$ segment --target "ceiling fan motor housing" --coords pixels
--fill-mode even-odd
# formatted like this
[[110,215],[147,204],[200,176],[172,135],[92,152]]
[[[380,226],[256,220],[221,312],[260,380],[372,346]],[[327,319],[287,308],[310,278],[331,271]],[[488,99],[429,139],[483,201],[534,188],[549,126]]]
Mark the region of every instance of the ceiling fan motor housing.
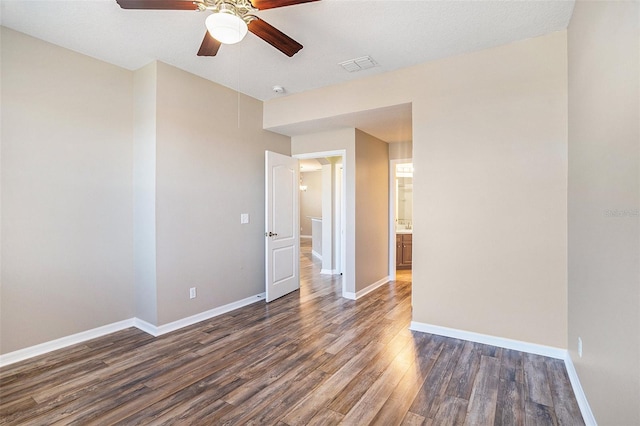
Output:
[[247,0],[197,0],[194,2],[197,6],[199,11],[210,11],[214,13],[228,13],[240,17],[248,23],[252,18],[256,18],[251,14],[258,11],[258,9],[254,8],[251,2]]

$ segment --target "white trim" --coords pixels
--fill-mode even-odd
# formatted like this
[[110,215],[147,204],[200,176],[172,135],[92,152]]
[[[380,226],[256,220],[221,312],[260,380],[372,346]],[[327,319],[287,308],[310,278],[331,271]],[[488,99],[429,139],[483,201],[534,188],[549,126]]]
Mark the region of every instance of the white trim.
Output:
[[312,250],[312,255],[316,257],[320,260],[322,260],[322,256],[317,252],[314,250]]
[[343,297],[352,300],[356,300],[375,290],[379,287],[385,284],[391,282],[388,276],[373,283],[361,290],[355,293],[351,292],[343,292]]
[[321,274],[331,275],[335,275],[339,274],[338,270],[336,269],[321,269],[320,275]]
[[135,327],[155,337],[165,334],[196,323],[205,320],[218,316],[231,311],[254,303],[265,298],[265,293],[261,293],[256,295],[176,321],[160,326],[156,326],[138,318],[132,318],[103,326],[47,342],[8,353],[0,356],[0,367],[2,367],[40,355],[112,333],[123,330],[130,327]]
[[338,149],[340,150],[320,151],[319,152],[301,153],[292,155],[293,158],[304,159],[315,159],[325,157],[344,156],[346,153],[346,149]]
[[5,354],[0,356],[0,367],[2,367],[37,356],[83,342],[134,326],[134,319],[129,319],[117,322],[53,340],[22,349]]
[[557,359],[565,360],[567,355],[567,350],[559,348],[531,343],[467,331],[412,321],[409,328],[411,330],[439,335],[499,347],[530,353]]
[[573,363],[569,351],[564,360],[566,369],[579,407],[586,426],[597,426],[597,423],[580,382],[577,372]]
[[144,320],[134,317],[133,319],[133,323],[135,327],[142,331],[155,337],[159,336],[156,334],[157,330],[156,326]]
[[191,316],[169,323],[159,326],[155,326],[147,322],[137,319],[136,320],[136,326],[142,330],[156,337],[179,329],[226,313],[251,304],[264,299],[266,293],[261,293],[256,295],[234,302]]
[[303,239],[310,239],[313,237],[310,235],[300,235],[300,238]]
[[409,328],[415,331],[428,333],[470,341],[540,355],[563,360],[578,404],[584,421],[587,426],[597,426],[596,420],[590,407],[569,353],[567,350],[558,348],[493,336],[423,323],[412,321]]

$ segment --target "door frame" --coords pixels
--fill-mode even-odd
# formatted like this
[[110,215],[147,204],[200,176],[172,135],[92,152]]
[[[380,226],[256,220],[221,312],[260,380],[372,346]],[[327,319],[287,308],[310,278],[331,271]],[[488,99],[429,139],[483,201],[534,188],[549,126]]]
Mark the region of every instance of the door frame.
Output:
[[346,219],[346,171],[347,167],[346,162],[346,150],[336,150],[304,153],[292,155],[293,158],[302,159],[313,159],[325,157],[342,157],[342,175],[340,193],[340,228],[338,231],[340,235],[340,258],[339,262],[342,273],[341,285],[342,293],[342,297],[346,297],[347,289],[347,267],[346,233],[345,229]]
[[396,167],[398,164],[409,163],[413,163],[413,159],[390,159],[389,188],[389,281],[396,281],[396,228],[395,224],[396,220],[396,197],[397,197],[395,184],[396,176]]

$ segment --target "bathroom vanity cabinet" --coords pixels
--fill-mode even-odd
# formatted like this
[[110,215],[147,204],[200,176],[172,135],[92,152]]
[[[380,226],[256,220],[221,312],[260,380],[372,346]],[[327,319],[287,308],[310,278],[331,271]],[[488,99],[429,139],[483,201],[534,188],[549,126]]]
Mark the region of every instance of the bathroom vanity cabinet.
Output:
[[412,234],[406,233],[402,234],[398,233],[396,236],[396,269],[411,269],[412,263]]

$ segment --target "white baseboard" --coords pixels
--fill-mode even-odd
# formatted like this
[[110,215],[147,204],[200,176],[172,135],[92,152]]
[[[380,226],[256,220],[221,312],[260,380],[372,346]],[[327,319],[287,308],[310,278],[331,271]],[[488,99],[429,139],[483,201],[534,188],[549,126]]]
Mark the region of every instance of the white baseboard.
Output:
[[411,330],[428,333],[470,341],[525,352],[562,360],[564,361],[573,390],[586,426],[597,426],[597,422],[589,405],[587,399],[568,351],[564,349],[520,341],[445,327],[428,324],[412,321],[410,327]]
[[412,321],[409,328],[412,330],[454,338],[504,348],[530,353],[557,359],[565,360],[567,355],[567,350],[559,348],[531,343],[467,331]]
[[117,322],[50,341],[8,353],[0,356],[0,367],[2,367],[56,350],[80,343],[134,326],[134,319],[129,319]]
[[356,300],[375,290],[379,287],[389,282],[389,278],[388,276],[381,279],[376,282],[371,284],[363,289],[355,293],[351,292],[343,292],[343,297],[352,300]]
[[179,329],[229,312],[234,310],[254,303],[265,299],[265,293],[261,293],[235,302],[234,302],[188,317],[169,323],[160,326],[156,326],[142,320],[136,318],[134,322],[136,327],[156,337]]
[[133,325],[140,330],[145,332],[155,337],[157,337],[158,336],[157,331],[157,326],[154,325],[144,320],[134,317],[133,320]]
[[261,293],[256,295],[170,323],[160,326],[156,326],[138,318],[132,318],[103,326],[68,336],[12,352],[0,356],[0,367],[2,367],[40,355],[112,333],[123,330],[130,327],[135,327],[155,337],[168,333],[204,320],[209,319],[248,305],[264,299],[266,293]]
[[335,275],[339,274],[337,273],[339,272],[335,269],[321,269],[321,270],[320,274]]
[[310,235],[300,235],[299,237],[302,239],[310,239],[313,237]]
[[597,426],[597,423],[586,397],[570,355],[568,351],[564,360],[568,375],[577,401],[586,426]]
[[322,256],[317,252],[313,250],[312,251],[312,255],[319,259],[320,260],[322,260]]

